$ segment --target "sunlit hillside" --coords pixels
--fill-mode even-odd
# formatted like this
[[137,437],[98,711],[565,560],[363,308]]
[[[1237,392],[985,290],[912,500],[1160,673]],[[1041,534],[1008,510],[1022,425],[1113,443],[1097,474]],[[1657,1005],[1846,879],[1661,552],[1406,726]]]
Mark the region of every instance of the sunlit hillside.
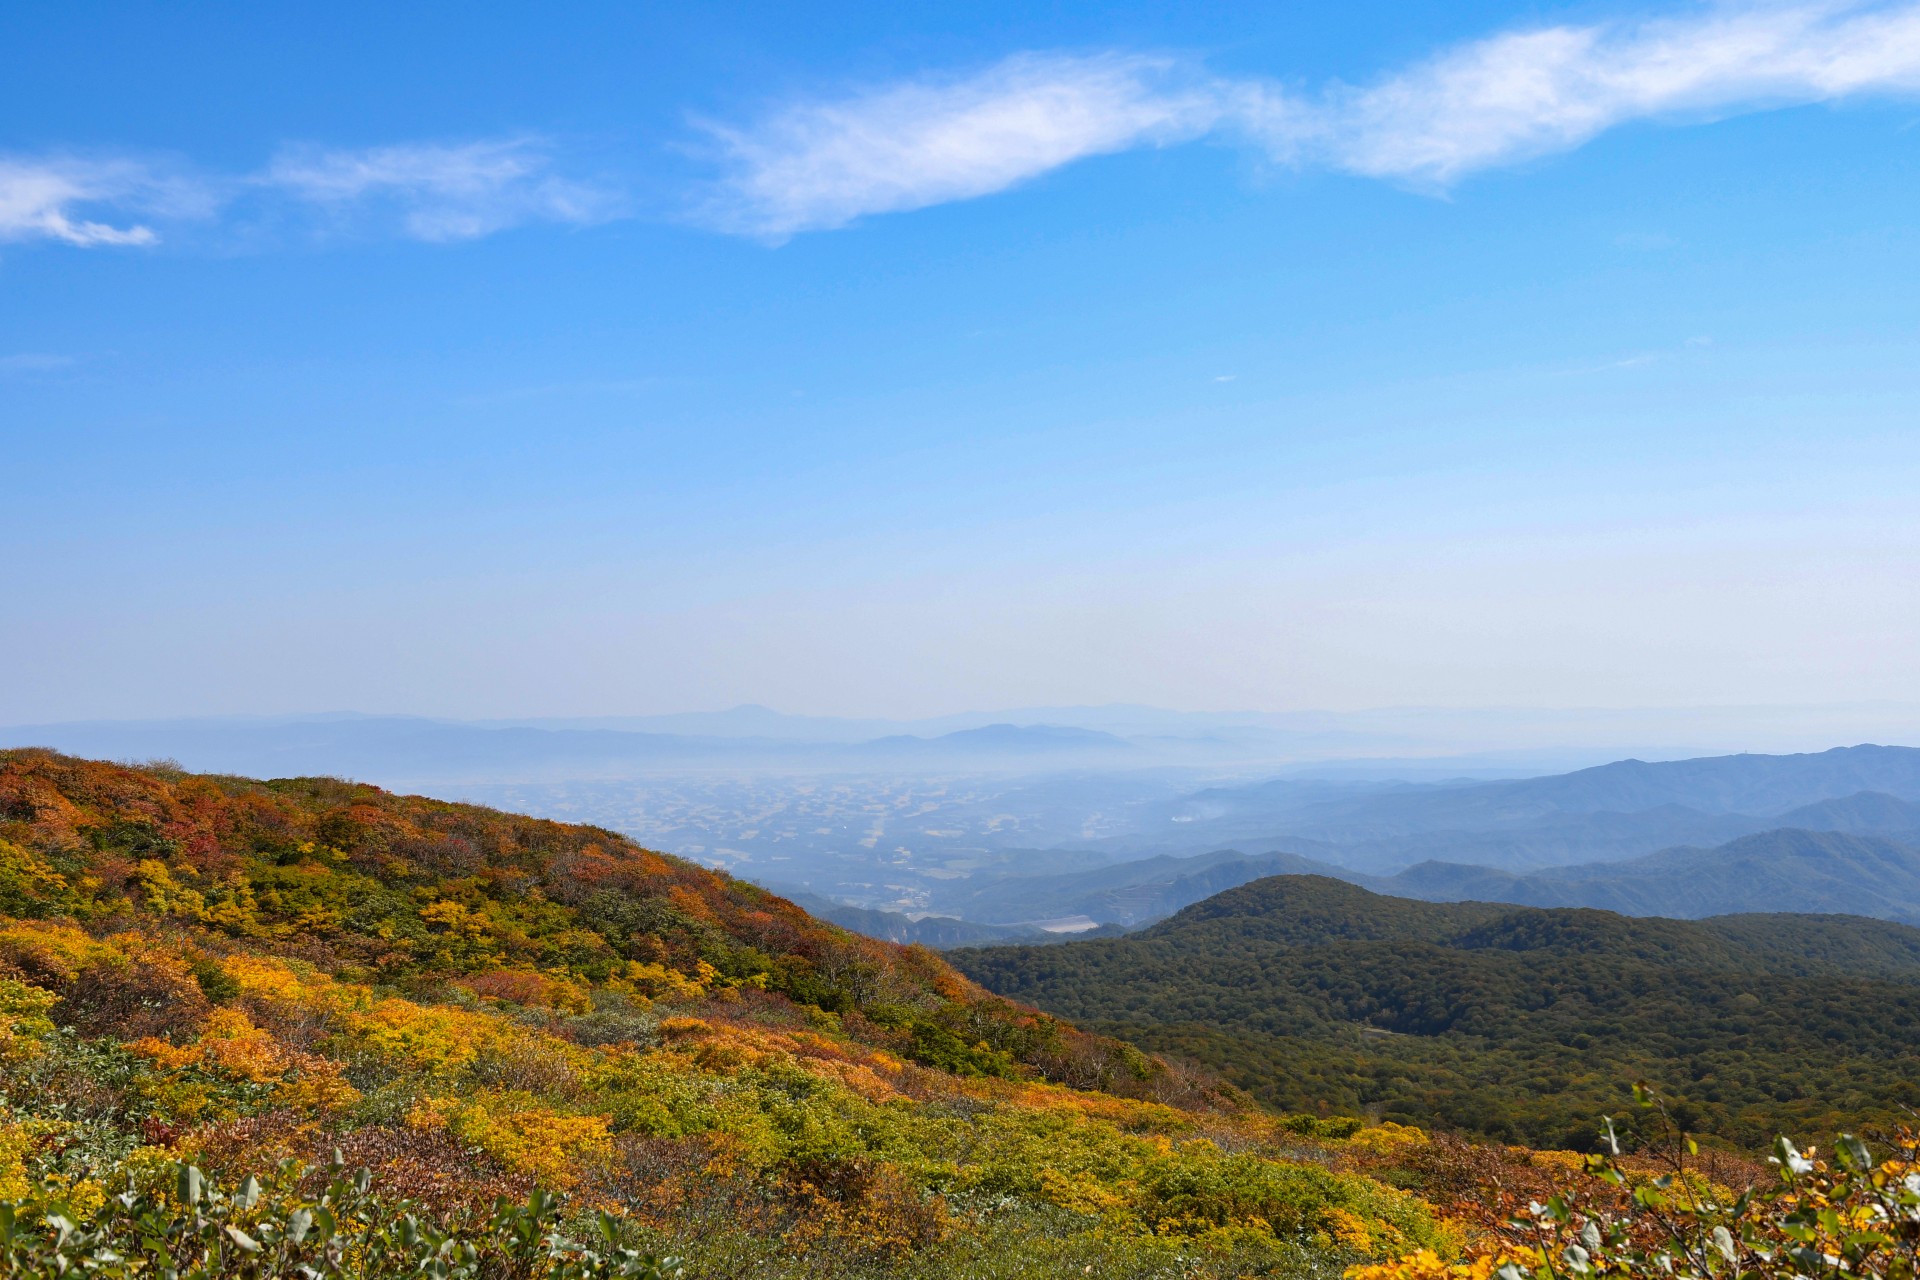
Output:
[[[178,1204],[187,1164],[230,1193],[256,1176],[254,1198],[218,1201],[235,1231],[292,1259],[322,1246],[289,1241],[289,1205],[353,1196],[361,1223],[406,1212],[482,1240],[513,1235],[488,1206],[548,1192],[563,1197],[539,1222],[585,1259],[601,1235],[630,1251],[678,1256],[691,1274],[1123,1274],[1335,1269],[1356,1259],[1459,1244],[1430,1203],[1359,1170],[1378,1140],[1358,1123],[1283,1122],[1166,1063],[981,991],[930,952],[859,939],[741,882],[636,848],[612,833],[412,798],[322,778],[264,783],[15,751],[0,755],[0,983],[6,1019],[0,1195],[57,1205],[65,1221],[126,1212],[118,1196]],[[373,1256],[338,1208],[335,1249]]]

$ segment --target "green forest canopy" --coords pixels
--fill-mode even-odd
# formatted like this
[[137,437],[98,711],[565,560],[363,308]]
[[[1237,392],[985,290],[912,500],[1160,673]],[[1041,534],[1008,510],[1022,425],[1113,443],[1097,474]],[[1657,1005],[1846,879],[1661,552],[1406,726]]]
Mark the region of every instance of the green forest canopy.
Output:
[[949,952],[951,962],[990,989],[1155,1050],[1184,1054],[1216,1068],[1269,1104],[1295,1111],[1376,1111],[1385,1118],[1549,1147],[1591,1147],[1596,1114],[1626,1110],[1626,1084],[1644,1078],[1676,1102],[1676,1116],[1691,1129],[1756,1148],[1784,1130],[1810,1135],[1898,1120],[1920,1097],[1920,930],[1848,916],[1732,916],[1699,921],[1629,918],[1598,910],[1521,908],[1485,903],[1436,904],[1386,897],[1322,876],[1276,876],[1226,891],[1135,935],[1059,945],[986,948]]

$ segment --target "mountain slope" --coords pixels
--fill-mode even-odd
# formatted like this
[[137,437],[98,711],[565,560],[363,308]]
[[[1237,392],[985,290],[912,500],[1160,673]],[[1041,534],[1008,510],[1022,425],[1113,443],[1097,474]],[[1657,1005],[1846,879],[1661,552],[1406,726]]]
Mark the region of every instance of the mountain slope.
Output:
[[102,923],[144,915],[212,928],[229,938],[281,945],[329,971],[399,985],[432,983],[452,974],[531,973],[580,984],[631,980],[638,969],[658,983],[712,971],[714,981],[766,990],[836,1014],[895,1007],[908,1033],[928,1043],[956,1038],[924,1020],[937,1007],[975,1032],[1002,1014],[932,954],[855,937],[746,882],[641,848],[612,832],[381,791],[370,786],[313,778],[266,782],[125,769],[33,751],[0,752],[0,909],[15,915]]
[[608,1232],[626,1244],[682,1254],[689,1275],[999,1277],[1174,1273],[1217,1278],[1294,1265],[1304,1248],[1322,1272],[1364,1256],[1445,1244],[1433,1211],[1414,1197],[1348,1169],[1201,1077],[982,991],[930,952],[855,937],[754,886],[643,849],[611,833],[314,778],[258,782],[4,750],[0,767],[0,1211],[30,1233],[55,1209],[66,1223],[200,1185],[173,1164],[190,1161],[230,1190],[260,1174],[259,1190],[220,1206],[266,1204],[282,1223],[312,1211],[338,1150],[384,1223],[422,1214],[430,1229],[483,1234],[495,1198],[532,1205],[528,1239],[561,1225],[536,1187],[570,1196],[574,1232],[588,1206],[612,1212]]
[[1865,791],[1846,796],[1812,803],[1779,815],[1775,826],[1861,834],[1875,834],[1895,836],[1920,836],[1920,804],[1881,792]]
[[1919,932],[1841,917],[1693,922],[1473,903],[1437,904],[1385,897],[1322,877],[1279,876],[1229,890],[1135,935],[1039,948],[1007,947],[949,952],[956,965],[989,988],[1164,1050],[1189,1052],[1274,1104],[1297,1109],[1376,1107],[1392,1119],[1441,1124],[1548,1145],[1584,1145],[1594,1114],[1621,1107],[1620,1082],[1647,1077],[1682,1103],[1686,1123],[1749,1144],[1778,1129],[1806,1132],[1896,1117],[1898,1105],[1920,1100]]
[[[1183,837],[1221,845],[1278,847],[1282,839],[1312,839],[1339,847],[1318,857],[1364,872],[1389,872],[1427,858],[1495,866],[1512,870],[1634,856],[1681,844],[1710,844],[1793,823],[1782,816],[1795,809],[1872,792],[1899,803],[1920,801],[1920,748],[1864,745],[1798,755],[1741,755],[1658,762],[1625,760],[1559,775],[1518,780],[1388,788],[1309,802],[1300,788],[1269,785],[1211,789],[1194,797]],[[1829,815],[1833,829],[1859,830],[1843,814]],[[1816,817],[1800,824],[1825,828],[1830,820]]]
[[1787,829],[1749,836],[1712,849],[1673,848],[1628,861],[1548,869],[1522,876],[1481,867],[1429,863],[1369,883],[1382,891],[1433,900],[1485,900],[1539,906],[1577,906],[1617,911],[1628,915],[1691,918],[1722,914],[1795,911],[1860,915],[1920,925],[1920,849],[1878,837]]
[[1475,814],[1507,820],[1527,812],[1618,813],[1642,812],[1663,805],[1678,805],[1707,813],[1776,815],[1798,806],[1869,790],[1920,800],[1920,749],[1869,744],[1794,755],[1738,755],[1659,762],[1625,760],[1560,775],[1505,783],[1489,783],[1426,801],[1420,820],[1433,823],[1447,816]]

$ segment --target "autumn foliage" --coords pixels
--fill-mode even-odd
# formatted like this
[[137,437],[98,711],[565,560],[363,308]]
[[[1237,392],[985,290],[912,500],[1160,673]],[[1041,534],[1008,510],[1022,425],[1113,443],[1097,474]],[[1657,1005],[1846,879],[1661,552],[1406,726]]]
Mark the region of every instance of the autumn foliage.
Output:
[[[110,1253],[136,1202],[165,1217],[183,1168],[228,1189],[261,1177],[275,1231],[359,1167],[370,1195],[441,1240],[492,1239],[554,1192],[571,1241],[610,1231],[620,1250],[683,1254],[692,1274],[1181,1275],[1313,1270],[1424,1249],[1452,1257],[1462,1230],[1384,1171],[1426,1135],[1392,1126],[1319,1131],[1259,1113],[1198,1075],[981,991],[931,952],[857,938],[745,883],[633,845],[616,834],[316,779],[257,782],[11,751],[0,753],[0,1183],[10,1222],[89,1222]],[[526,1253],[525,1274],[562,1274],[592,1250]]]

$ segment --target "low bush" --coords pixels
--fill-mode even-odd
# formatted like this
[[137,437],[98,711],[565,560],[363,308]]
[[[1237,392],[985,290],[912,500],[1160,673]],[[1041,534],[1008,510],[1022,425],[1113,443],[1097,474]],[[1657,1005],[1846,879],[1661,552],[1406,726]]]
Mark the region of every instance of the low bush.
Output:
[[1650,1159],[1624,1159],[1611,1118],[1605,1126],[1605,1149],[1548,1195],[1505,1220],[1487,1223],[1479,1248],[1459,1262],[1425,1249],[1391,1263],[1360,1265],[1348,1271],[1348,1280],[1772,1280],[1911,1279],[1920,1273],[1920,1134],[1902,1128],[1875,1153],[1857,1136],[1841,1136],[1829,1161],[1780,1137],[1769,1162],[1771,1174],[1737,1186],[1721,1182],[1700,1164],[1699,1143],[1675,1128],[1656,1098],[1641,1087],[1634,1092],[1643,1107],[1657,1114],[1663,1139]]

